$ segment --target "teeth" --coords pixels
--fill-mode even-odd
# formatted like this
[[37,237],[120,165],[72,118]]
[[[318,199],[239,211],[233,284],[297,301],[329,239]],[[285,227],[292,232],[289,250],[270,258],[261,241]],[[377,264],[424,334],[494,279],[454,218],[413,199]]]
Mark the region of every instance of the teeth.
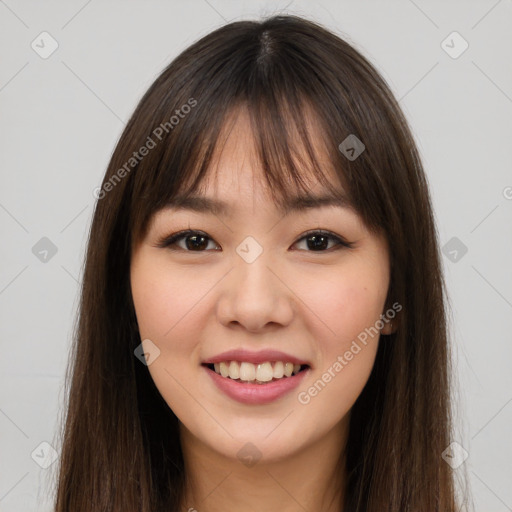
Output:
[[284,377],[289,377],[298,373],[301,367],[299,364],[294,364],[290,362],[286,362],[278,361],[274,363],[270,362],[261,363],[256,365],[248,362],[228,361],[214,364],[214,371],[224,377],[228,377],[234,380],[239,380],[249,382],[255,381],[258,383],[270,382],[274,379],[280,379]]
[[256,376],[256,370],[255,365],[247,362],[242,362],[240,365],[240,371],[239,378],[244,381],[251,381],[255,380]]
[[221,362],[220,365],[220,373],[222,377],[226,377],[229,375],[229,371],[227,363],[223,362]]
[[271,365],[270,362],[266,362],[262,364],[258,364],[256,371],[256,380],[262,381],[263,382],[267,382],[272,380],[273,376],[273,370]]
[[230,365],[229,366],[229,378],[234,379],[238,379],[240,376],[240,367],[235,361],[231,361]]
[[284,367],[283,362],[279,361],[275,363],[274,368],[274,375],[273,373],[274,378],[282,378],[284,375]]

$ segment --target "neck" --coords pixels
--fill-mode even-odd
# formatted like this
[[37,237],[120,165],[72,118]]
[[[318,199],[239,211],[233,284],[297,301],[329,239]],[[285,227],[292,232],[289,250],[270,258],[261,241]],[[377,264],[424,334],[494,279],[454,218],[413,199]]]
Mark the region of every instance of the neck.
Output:
[[313,443],[284,459],[266,461],[263,457],[253,465],[245,465],[237,459],[229,458],[211,449],[200,441],[180,423],[181,439],[185,465],[186,485],[180,511],[199,512],[224,512],[228,510],[247,512],[257,510],[277,510],[284,512],[340,512],[343,508],[345,493],[345,457],[337,454],[344,453],[348,430],[348,421],[343,421],[332,430]]

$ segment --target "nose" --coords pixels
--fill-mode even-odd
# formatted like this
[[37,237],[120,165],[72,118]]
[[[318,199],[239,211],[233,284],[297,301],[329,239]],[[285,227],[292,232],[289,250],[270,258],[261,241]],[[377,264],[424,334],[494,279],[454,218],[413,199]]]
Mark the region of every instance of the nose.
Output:
[[249,263],[242,258],[235,257],[234,267],[228,274],[222,283],[217,309],[218,320],[227,327],[238,326],[252,333],[276,329],[287,325],[292,321],[294,310],[293,304],[294,300],[293,288],[275,267],[263,253],[254,261]]

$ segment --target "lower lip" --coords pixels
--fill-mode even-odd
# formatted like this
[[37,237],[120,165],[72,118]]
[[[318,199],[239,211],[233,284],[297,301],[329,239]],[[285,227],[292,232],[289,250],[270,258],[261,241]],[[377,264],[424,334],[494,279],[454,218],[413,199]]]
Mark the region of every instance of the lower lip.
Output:
[[223,377],[207,367],[203,366],[217,387],[228,396],[234,400],[246,404],[265,404],[270,403],[276,400],[290,392],[297,387],[309,372],[311,368],[308,368],[291,377],[284,377],[278,380],[269,382],[264,384],[246,383]]

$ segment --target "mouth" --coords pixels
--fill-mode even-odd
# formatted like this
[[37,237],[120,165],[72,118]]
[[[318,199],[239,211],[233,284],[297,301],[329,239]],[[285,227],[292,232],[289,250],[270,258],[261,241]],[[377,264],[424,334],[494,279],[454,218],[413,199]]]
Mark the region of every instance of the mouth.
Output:
[[244,361],[236,361],[232,360],[215,363],[203,363],[202,366],[215,373],[221,377],[242,384],[246,384],[263,385],[278,381],[286,380],[310,369],[309,364],[295,364],[291,362],[275,361],[267,361],[262,363],[256,364]]
[[230,360],[224,361],[217,356],[216,361],[205,362],[201,365],[216,387],[229,398],[246,405],[265,405],[281,399],[288,395],[302,383],[312,371],[312,367],[305,363],[286,361],[263,360],[259,357],[260,362],[252,363],[245,361]]

